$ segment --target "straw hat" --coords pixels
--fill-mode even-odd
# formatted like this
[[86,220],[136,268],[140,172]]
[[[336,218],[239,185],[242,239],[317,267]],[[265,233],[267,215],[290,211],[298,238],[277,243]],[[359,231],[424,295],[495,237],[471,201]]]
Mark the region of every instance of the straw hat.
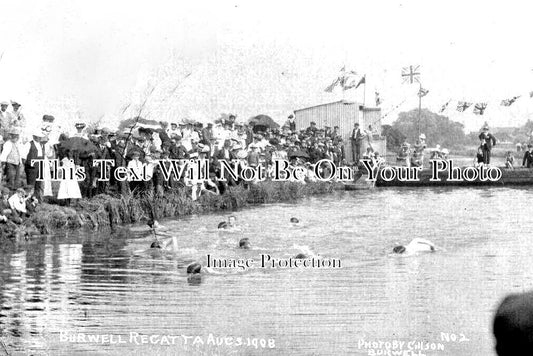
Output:
[[248,152],[244,150],[240,150],[236,155],[238,159],[243,159],[247,157],[248,156]]
[[44,137],[43,133],[41,129],[37,130],[35,130],[32,134],[32,136],[41,138]]

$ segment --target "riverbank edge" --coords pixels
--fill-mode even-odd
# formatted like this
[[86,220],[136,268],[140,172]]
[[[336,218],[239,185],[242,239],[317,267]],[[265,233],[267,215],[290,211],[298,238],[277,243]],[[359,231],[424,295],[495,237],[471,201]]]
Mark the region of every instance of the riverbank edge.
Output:
[[89,199],[83,199],[70,206],[44,203],[38,206],[35,212],[21,225],[11,231],[4,230],[0,239],[15,239],[26,238],[31,235],[44,235],[64,231],[82,229],[103,230],[147,220],[151,218],[158,219],[235,210],[250,206],[281,202],[293,202],[306,197],[331,193],[335,190],[342,189],[342,184],[331,182],[310,182],[303,184],[296,182],[280,182],[264,181],[244,187],[242,186],[230,187],[223,195],[205,194],[195,201],[191,199],[186,189],[171,190],[158,193],[143,193],[136,195],[118,196],[102,194]]

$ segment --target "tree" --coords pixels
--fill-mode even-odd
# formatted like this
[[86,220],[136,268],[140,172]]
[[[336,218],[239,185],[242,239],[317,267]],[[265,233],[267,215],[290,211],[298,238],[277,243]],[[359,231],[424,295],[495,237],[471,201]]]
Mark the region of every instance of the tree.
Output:
[[[438,144],[444,147],[449,148],[461,146],[467,141],[465,139],[464,126],[460,123],[452,121],[446,116],[439,115],[424,108],[421,113],[420,126],[420,133],[425,133],[428,146],[434,146]],[[405,135],[409,143],[415,143],[418,138],[418,127],[419,123],[418,116],[418,109],[414,109],[408,112],[403,112],[398,115],[398,119],[392,124],[392,128],[400,132]]]
[[406,136],[399,131],[395,129],[390,125],[382,125],[382,136],[386,137],[387,147],[388,150],[397,151],[401,145],[405,140]]

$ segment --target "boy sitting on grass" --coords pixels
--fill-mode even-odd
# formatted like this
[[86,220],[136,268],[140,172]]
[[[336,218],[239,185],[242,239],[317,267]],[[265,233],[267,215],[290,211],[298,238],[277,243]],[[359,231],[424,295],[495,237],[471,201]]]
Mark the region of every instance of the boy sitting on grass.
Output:
[[[9,221],[18,224],[19,224],[23,221],[17,215],[11,208],[9,201],[10,190],[6,187],[0,188],[0,220],[5,222]],[[2,218],[5,217],[6,219]]]
[[29,215],[26,208],[26,193],[24,189],[19,187],[16,191],[8,200],[10,207],[13,213],[20,217],[29,216]]

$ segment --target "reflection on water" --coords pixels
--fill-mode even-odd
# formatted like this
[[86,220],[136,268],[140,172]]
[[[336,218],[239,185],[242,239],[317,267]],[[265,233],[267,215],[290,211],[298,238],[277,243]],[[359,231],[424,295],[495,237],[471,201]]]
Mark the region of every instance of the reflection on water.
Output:
[[[194,216],[186,219],[164,222],[179,237],[180,251],[177,255],[145,253],[151,241],[141,225],[112,234],[91,234],[51,237],[44,243],[33,242],[16,248],[6,246],[0,256],[0,336],[12,354],[24,353],[60,355],[89,354],[121,355],[126,354],[325,354],[367,354],[361,341],[414,341],[442,343],[445,350],[424,353],[428,355],[494,355],[490,320],[496,305],[506,293],[533,288],[533,266],[529,263],[533,248],[530,232],[533,227],[529,206],[533,193],[527,189],[384,189],[341,193],[290,204],[267,205],[237,212],[238,222],[244,227],[242,232],[219,232],[214,228],[229,215]],[[194,260],[205,261],[208,253],[218,258],[257,258],[263,252],[278,258],[287,258],[300,252],[313,253],[342,260],[342,269],[283,269],[217,270],[192,278],[186,276],[185,267]],[[130,339],[131,333],[179,336],[212,336],[271,340],[275,347],[192,345],[179,340],[170,345],[161,343],[138,345]],[[414,237],[428,238],[442,249],[438,253],[408,257],[390,256],[393,245],[409,242]],[[60,335],[77,335],[112,335],[103,342],[66,342]],[[462,334],[463,342],[444,342],[442,333]],[[236,248],[241,237],[250,238],[252,249],[247,251]],[[304,227],[291,227],[288,221],[294,215],[304,222]]]

